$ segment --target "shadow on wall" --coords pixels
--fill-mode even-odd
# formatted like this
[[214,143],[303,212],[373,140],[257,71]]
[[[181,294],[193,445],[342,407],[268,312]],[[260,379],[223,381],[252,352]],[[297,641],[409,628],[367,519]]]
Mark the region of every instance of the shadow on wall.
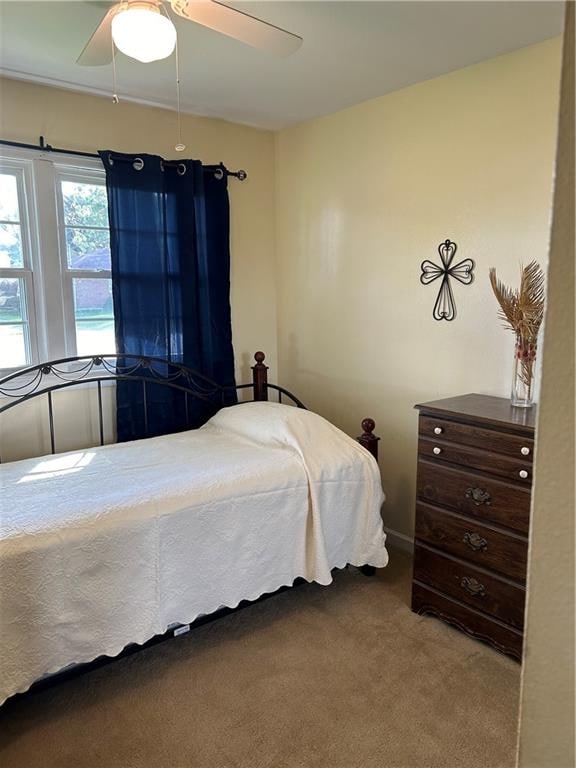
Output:
[[[237,365],[236,375],[237,377],[237,384],[242,384],[252,382],[252,372],[251,368],[254,364],[253,356],[244,351],[241,355],[240,361]],[[244,396],[242,390],[238,393],[239,399],[248,398],[248,395],[244,394]]]
[[[13,461],[50,454],[50,436],[47,397],[41,395],[0,414],[0,456],[3,462]],[[81,388],[74,390],[70,389],[53,393],[55,446],[57,453],[89,448],[99,445],[99,425],[96,386],[84,384]],[[104,429],[105,443],[115,443],[115,386],[111,384],[102,386]],[[7,403],[3,397],[0,401],[0,407]]]
[[[281,358],[282,385],[294,392],[309,409],[318,413],[354,438],[361,434],[361,421],[368,416],[376,421],[376,433],[381,439],[379,446],[379,464],[381,469],[383,486],[387,497],[383,510],[385,526],[412,537],[414,524],[415,475],[417,447],[417,414],[412,405],[428,398],[425,393],[402,386],[387,387],[385,400],[382,391],[382,385],[369,360],[357,370],[340,370],[338,376],[334,372],[323,374],[300,365],[298,337],[297,333],[289,333],[285,353]],[[413,421],[412,429],[406,429],[406,419]]]

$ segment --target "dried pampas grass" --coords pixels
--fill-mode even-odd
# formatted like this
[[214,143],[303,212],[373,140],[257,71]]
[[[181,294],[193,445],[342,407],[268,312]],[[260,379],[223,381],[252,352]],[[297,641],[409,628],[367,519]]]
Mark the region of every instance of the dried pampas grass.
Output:
[[503,284],[497,277],[495,268],[490,268],[489,275],[492,288],[500,306],[499,316],[505,325],[516,334],[516,353],[521,363],[521,375],[523,382],[531,394],[538,333],[544,317],[545,299],[545,275],[537,261],[533,261],[521,269],[520,288],[515,290]]

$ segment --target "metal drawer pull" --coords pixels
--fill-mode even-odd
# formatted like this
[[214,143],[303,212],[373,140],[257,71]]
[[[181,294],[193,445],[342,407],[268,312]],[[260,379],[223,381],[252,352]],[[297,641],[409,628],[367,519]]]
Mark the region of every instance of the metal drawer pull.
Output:
[[466,491],[465,495],[467,498],[471,498],[476,506],[485,505],[489,506],[491,503],[491,496],[489,492],[481,488],[477,487],[469,487]]
[[466,532],[463,538],[463,542],[475,551],[485,551],[488,547],[488,543],[486,539],[482,537],[479,533],[475,532]]
[[528,472],[525,470],[520,470],[519,473],[520,478],[524,479],[528,478]]
[[460,586],[470,594],[474,596],[484,596],[486,593],[486,586],[474,578],[465,576],[460,580]]
[[525,446],[523,447],[521,447],[521,451],[520,451],[522,455],[527,456],[530,454],[530,448],[529,448]]
[[442,449],[440,447],[436,446],[433,449],[433,453],[436,455],[438,455],[442,453]]
[[434,428],[434,434],[439,435],[443,433],[443,428],[437,426],[437,427]]

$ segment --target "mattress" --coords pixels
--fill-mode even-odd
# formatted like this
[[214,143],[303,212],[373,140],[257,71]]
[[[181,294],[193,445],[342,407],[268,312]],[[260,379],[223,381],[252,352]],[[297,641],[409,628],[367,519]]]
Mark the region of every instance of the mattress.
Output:
[[384,566],[388,560],[380,511],[384,499],[377,463],[365,449],[317,414],[274,403],[248,403],[223,409],[199,430],[0,465],[0,701],[28,688],[39,677],[102,655],[116,656],[127,644],[142,643],[177,623],[185,624],[222,606],[235,607],[243,599],[251,600],[300,578],[328,585],[332,570],[349,564]]

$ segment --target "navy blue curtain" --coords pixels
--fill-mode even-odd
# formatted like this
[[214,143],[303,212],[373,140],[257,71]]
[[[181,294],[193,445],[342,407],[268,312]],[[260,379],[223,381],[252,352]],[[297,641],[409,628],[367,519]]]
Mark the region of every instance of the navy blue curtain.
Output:
[[[110,231],[112,282],[117,353],[160,357],[188,366],[223,386],[234,386],[234,358],[232,344],[230,299],[229,206],[226,174],[217,174],[197,160],[167,162],[154,155],[130,155],[102,150],[100,154],[106,170]],[[209,403],[194,399],[188,401],[188,423],[186,423],[183,393],[158,385],[147,386],[147,430],[144,423],[144,399],[141,382],[123,381],[117,385],[117,438],[121,442],[200,426],[219,408],[220,400]],[[237,398],[233,389],[224,404],[235,402]]]

